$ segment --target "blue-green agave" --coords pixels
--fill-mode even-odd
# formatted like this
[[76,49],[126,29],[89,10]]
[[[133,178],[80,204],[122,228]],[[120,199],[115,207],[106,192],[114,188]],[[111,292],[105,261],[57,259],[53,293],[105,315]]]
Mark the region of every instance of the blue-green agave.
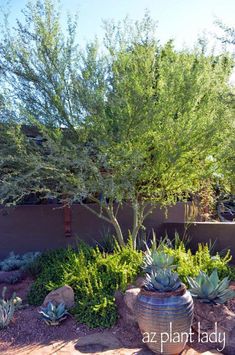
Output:
[[157,247],[156,236],[154,232],[153,234],[153,238],[151,247],[150,249],[146,243],[146,250],[143,262],[143,270],[150,275],[152,272],[156,272],[160,269],[175,269],[177,265],[173,265],[174,261],[174,256],[169,255],[164,252],[162,247],[161,246]]
[[41,309],[39,312],[42,316],[42,319],[49,325],[59,325],[61,321],[63,321],[67,316],[69,314],[65,307],[66,306],[62,303],[61,303],[57,306],[55,305],[51,302],[49,302],[47,306]]
[[146,278],[144,286],[146,290],[152,291],[165,292],[175,291],[177,289],[181,286],[181,282],[177,273],[172,271],[171,269],[159,269],[158,271],[154,271],[153,270],[151,274],[146,274]]
[[190,288],[189,290],[194,298],[196,298],[205,303],[222,304],[235,297],[235,291],[229,289],[230,280],[226,277],[222,280],[219,279],[217,270],[215,268],[209,277],[205,272],[201,271],[196,278],[187,277]]

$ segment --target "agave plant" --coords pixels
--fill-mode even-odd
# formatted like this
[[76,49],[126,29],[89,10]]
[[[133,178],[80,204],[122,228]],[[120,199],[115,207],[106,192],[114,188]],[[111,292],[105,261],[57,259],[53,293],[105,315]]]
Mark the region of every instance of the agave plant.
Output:
[[177,289],[181,286],[181,282],[179,278],[177,273],[172,271],[171,269],[160,269],[157,271],[152,271],[151,276],[150,274],[146,274],[146,278],[144,288],[150,291],[168,292],[173,291]]
[[200,301],[205,303],[222,304],[235,297],[235,291],[229,289],[230,280],[226,277],[222,280],[219,279],[217,269],[214,269],[209,277],[205,272],[201,271],[198,276],[194,279],[190,277],[186,277],[191,288],[190,291],[193,297],[199,299]]
[[177,266],[173,265],[174,260],[174,256],[171,256],[167,254],[162,251],[154,250],[147,249],[147,250],[144,257],[143,265],[143,269],[146,273],[151,274],[152,271],[156,271],[160,269],[175,269],[176,267]]
[[16,309],[17,307],[18,299],[18,297],[16,302],[16,298],[14,293],[11,298],[8,300],[5,299],[5,294],[7,289],[8,288],[4,287],[2,293],[2,298],[0,298],[0,329],[5,328],[9,324],[13,317]]
[[66,309],[64,304],[62,303],[61,303],[57,306],[55,305],[51,302],[49,302],[47,306],[41,309],[39,312],[42,316],[42,319],[49,325],[59,325],[61,321],[63,321],[67,316],[69,314]]
[[153,231],[153,236],[151,248],[150,249],[146,243],[146,250],[143,262],[143,269],[146,273],[150,275],[153,272],[155,272],[161,269],[175,269],[176,267],[177,266],[173,265],[174,261],[174,256],[167,254],[163,251],[163,244],[157,247],[156,236],[154,232]]

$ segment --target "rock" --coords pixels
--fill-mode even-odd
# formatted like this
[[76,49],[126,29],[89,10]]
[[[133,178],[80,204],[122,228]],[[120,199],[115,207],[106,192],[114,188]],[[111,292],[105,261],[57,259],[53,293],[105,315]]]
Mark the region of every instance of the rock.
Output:
[[140,291],[140,288],[133,288],[126,290],[126,291],[124,295],[124,301],[130,312],[131,311],[133,314],[135,311],[135,306],[137,299],[137,297]]
[[[206,333],[209,335],[215,332],[218,334],[225,334],[225,349],[220,350],[225,354],[235,354],[235,314],[231,311],[224,305],[213,305],[204,303],[194,300],[194,314],[193,329],[197,331],[195,332]],[[222,345],[221,343],[207,344],[210,345],[214,345],[215,347],[220,349]],[[198,327],[200,323],[200,328]]]
[[74,293],[73,289],[69,286],[68,285],[64,285],[64,286],[52,291],[48,294],[44,300],[43,305],[44,306],[45,306],[50,302],[51,302],[57,305],[61,303],[64,303],[67,309],[68,308],[72,308],[74,305],[75,304],[74,299]]
[[122,348],[122,345],[118,339],[109,331],[104,331],[103,333],[99,332],[84,336],[80,338],[75,346],[76,350],[80,351],[82,353],[87,353],[91,354],[105,352],[111,350]]
[[[116,291],[115,294],[115,302],[117,306],[118,310],[118,313],[121,320],[124,325],[124,326],[128,326],[137,327],[137,323],[135,315],[127,305],[124,299],[124,295],[122,292],[118,291]],[[132,290],[132,289],[128,290],[125,292]]]

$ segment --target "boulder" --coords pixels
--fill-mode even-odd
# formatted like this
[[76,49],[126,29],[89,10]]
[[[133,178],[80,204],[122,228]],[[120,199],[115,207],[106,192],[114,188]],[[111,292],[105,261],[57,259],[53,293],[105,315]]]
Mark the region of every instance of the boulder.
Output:
[[101,333],[102,332],[98,332],[80,337],[75,347],[79,352],[80,353],[95,354],[99,354],[105,352],[105,353],[109,351],[110,350],[114,349],[116,350],[123,346],[122,345],[118,339],[109,331],[106,330]]
[[49,302],[51,302],[57,305],[61,303],[64,303],[66,307],[67,308],[71,308],[73,307],[75,303],[74,298],[74,293],[73,289],[69,286],[68,285],[64,285],[64,286],[52,291],[48,294],[44,300],[43,304],[44,308]]
[[124,295],[124,301],[130,312],[132,312],[134,315],[136,302],[137,301],[137,297],[140,291],[140,288],[136,288],[138,287],[126,290],[125,294]]
[[130,326],[137,327],[137,322],[134,309],[138,293],[140,292],[140,288],[131,288],[127,290],[126,291],[124,295],[121,291],[116,291],[115,296],[115,301],[118,309],[118,313],[120,317],[121,320],[123,321],[124,325]]
[[[209,335],[215,332],[218,334],[225,334],[225,349],[221,350],[225,354],[235,354],[235,313],[231,311],[224,305],[213,305],[205,303],[199,302],[198,300],[194,300],[194,314],[193,329],[201,335],[207,333],[209,337]],[[216,345],[221,347],[220,343],[215,344],[207,344],[210,345]]]

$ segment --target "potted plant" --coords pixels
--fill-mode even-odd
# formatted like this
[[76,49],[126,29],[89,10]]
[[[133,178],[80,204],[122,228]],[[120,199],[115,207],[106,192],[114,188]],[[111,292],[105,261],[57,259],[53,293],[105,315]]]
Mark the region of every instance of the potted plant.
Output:
[[138,325],[142,334],[142,339],[153,352],[168,355],[178,354],[182,352],[189,338],[193,317],[193,300],[191,295],[184,284],[180,280],[177,273],[174,270],[175,266],[173,264],[174,258],[157,249],[156,246],[150,251],[148,248],[144,261],[144,269],[146,273],[145,283],[140,292],[137,298],[136,307]]

